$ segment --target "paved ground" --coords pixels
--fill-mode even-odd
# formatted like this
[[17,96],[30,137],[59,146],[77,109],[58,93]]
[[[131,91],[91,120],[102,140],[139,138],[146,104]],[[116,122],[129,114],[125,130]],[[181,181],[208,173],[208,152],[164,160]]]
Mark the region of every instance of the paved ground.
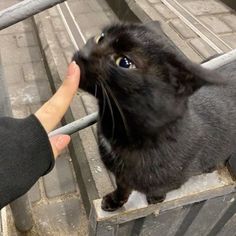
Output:
[[218,53],[223,53],[229,51],[233,48],[236,48],[236,13],[218,0],[211,0],[207,1],[201,0],[177,0],[173,1],[169,0],[141,0],[137,1],[131,0],[125,0],[130,5],[134,4],[133,12],[138,16],[141,21],[152,20],[157,20],[162,22],[164,30],[167,34],[184,53],[193,61],[200,62],[201,60]]
[[[124,0],[130,5],[135,4],[134,13],[141,21],[154,20],[161,20],[165,32],[184,53],[192,60],[198,62],[217,53],[228,51],[232,48],[236,48],[236,14],[220,2],[216,0],[205,1],[201,0],[179,0],[175,1],[161,0]],[[0,52],[14,117],[24,117],[33,112],[45,101],[51,96],[51,91],[38,42],[32,19],[28,19],[0,32]],[[29,195],[32,203],[36,227],[32,230],[32,235],[87,235],[87,220],[76,180],[68,149],[57,162],[53,171],[48,175],[40,179],[38,183],[30,190]],[[63,79],[67,64],[71,59],[75,49],[67,33],[57,7],[55,7],[35,17],[36,23],[43,48],[54,67],[51,73]],[[118,20],[104,0],[67,0],[83,35],[86,39],[99,32],[104,25]],[[98,155],[95,138],[91,131],[87,130],[80,133],[84,149],[89,161],[89,165],[93,165],[92,178],[96,178],[102,174],[94,162]],[[75,112],[79,117],[96,109],[95,102],[85,94],[81,96],[85,111],[80,110]],[[104,185],[103,181],[97,181],[95,188],[99,196],[104,194],[110,186]],[[18,0],[9,0],[0,2],[0,9],[5,8]],[[10,235],[17,235],[12,226]],[[129,14],[127,9],[123,15]]]

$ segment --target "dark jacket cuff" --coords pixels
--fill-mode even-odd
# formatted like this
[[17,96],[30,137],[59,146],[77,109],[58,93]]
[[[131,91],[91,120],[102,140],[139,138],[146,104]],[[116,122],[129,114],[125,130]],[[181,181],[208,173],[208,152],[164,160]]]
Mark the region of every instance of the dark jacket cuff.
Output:
[[0,208],[27,192],[40,177],[48,173],[54,166],[55,162],[50,142],[47,134],[42,125],[34,115],[31,115],[24,119],[16,119],[5,117],[0,118],[0,193]]

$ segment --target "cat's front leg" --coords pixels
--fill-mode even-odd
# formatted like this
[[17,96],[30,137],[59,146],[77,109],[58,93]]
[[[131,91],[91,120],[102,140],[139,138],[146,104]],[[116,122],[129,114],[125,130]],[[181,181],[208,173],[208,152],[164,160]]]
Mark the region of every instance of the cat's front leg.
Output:
[[146,192],[146,197],[148,204],[155,204],[160,203],[164,201],[168,192],[173,190],[176,189],[180,188],[183,183],[184,183],[184,179],[180,179],[176,180],[176,179],[173,180],[172,181],[170,177],[169,179],[171,182],[171,184],[166,183],[162,185],[157,185],[156,189],[154,191],[153,188],[148,192]]
[[148,204],[156,204],[164,201],[166,197],[166,194],[162,194],[164,195],[146,195],[146,197]]
[[114,211],[122,206],[128,201],[129,195],[130,195],[132,190],[126,186],[125,186],[121,184],[117,183],[117,189],[114,191],[110,193],[103,197],[102,204],[101,206],[104,211]]

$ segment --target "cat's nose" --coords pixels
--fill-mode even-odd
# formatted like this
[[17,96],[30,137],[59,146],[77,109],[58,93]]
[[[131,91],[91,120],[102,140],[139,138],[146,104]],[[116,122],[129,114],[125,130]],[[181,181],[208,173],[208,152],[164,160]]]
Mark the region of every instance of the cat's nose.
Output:
[[73,55],[72,60],[74,61],[79,65],[86,63],[87,60],[83,53],[80,51],[78,51]]
[[81,82],[84,78],[85,70],[85,65],[87,62],[87,61],[83,55],[82,55],[80,51],[78,51],[73,55],[72,60],[73,62],[74,60],[79,67],[80,67],[81,75]]

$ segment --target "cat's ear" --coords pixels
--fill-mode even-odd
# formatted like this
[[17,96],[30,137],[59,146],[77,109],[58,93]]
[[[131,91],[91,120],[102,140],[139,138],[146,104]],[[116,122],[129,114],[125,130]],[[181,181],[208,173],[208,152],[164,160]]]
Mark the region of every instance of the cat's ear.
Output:
[[162,28],[162,26],[160,22],[158,21],[152,21],[145,23],[145,25],[148,29],[154,33],[154,37],[160,41],[164,42],[167,47],[168,45],[169,51],[170,49],[173,53],[181,55],[182,57],[186,57],[185,56],[183,53],[175,44],[165,33]]
[[151,21],[147,23],[145,23],[145,27],[151,31],[154,35],[154,37],[160,40],[161,39],[166,39],[167,37],[162,29],[161,24],[159,21]]
[[201,87],[210,83],[210,82],[204,79],[207,78],[206,71],[201,68],[200,65],[196,65],[190,62],[184,60],[182,61],[177,60],[172,57],[172,59],[166,64],[168,73],[168,80],[171,85],[175,88],[176,92],[176,94],[181,95],[191,95]]

